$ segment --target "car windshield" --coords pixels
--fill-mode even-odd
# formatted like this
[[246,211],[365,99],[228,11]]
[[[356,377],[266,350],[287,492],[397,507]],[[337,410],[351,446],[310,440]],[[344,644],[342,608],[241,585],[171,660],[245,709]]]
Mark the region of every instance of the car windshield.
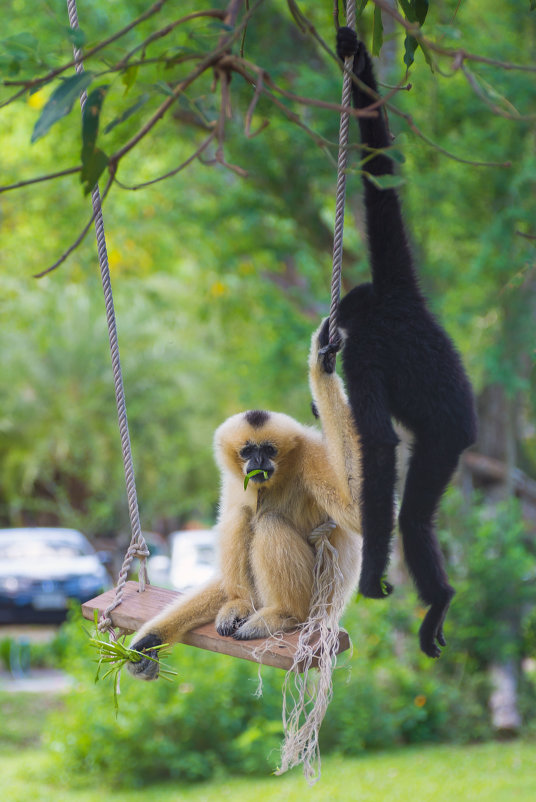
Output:
[[213,544],[197,544],[196,547],[197,557],[197,561],[199,564],[211,566],[215,564],[215,552]]
[[77,544],[67,540],[57,539],[44,539],[40,538],[30,539],[23,539],[10,541],[0,540],[0,559],[14,560],[18,559],[39,560],[51,558],[69,558],[82,556],[89,553],[82,544]]

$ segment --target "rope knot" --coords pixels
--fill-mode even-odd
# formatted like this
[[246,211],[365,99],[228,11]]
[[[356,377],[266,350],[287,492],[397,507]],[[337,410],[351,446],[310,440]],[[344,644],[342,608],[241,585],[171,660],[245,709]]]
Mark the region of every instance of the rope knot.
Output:
[[308,542],[317,549],[324,540],[329,541],[332,531],[336,528],[337,524],[331,519],[329,519],[317,527],[308,535]]

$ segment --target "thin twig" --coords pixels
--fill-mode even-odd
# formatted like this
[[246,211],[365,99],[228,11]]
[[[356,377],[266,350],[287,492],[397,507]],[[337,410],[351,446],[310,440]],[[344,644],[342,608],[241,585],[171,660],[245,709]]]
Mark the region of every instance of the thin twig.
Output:
[[151,43],[166,36],[174,30],[178,26],[197,18],[208,17],[224,20],[225,12],[219,9],[212,9],[203,11],[195,12],[173,21],[163,28],[155,32],[148,37],[141,43],[134,48],[121,59],[114,69],[124,69],[129,63],[131,57],[140,50],[144,51]]
[[205,71],[216,64],[232,43],[236,40],[251,17],[264,0],[257,0],[253,7],[244,16],[240,24],[229,34],[223,40],[221,44],[204,59],[200,63],[194,70],[173,89],[172,95],[165,100],[153,115],[127,143],[110,157],[110,162],[117,165],[120,159],[134,147],[141,139],[145,137],[154,126],[165,114],[183,92]]
[[486,95],[479,83],[477,78],[466,66],[462,64],[461,69],[469,84],[475,93],[495,115],[502,117],[509,120],[518,121],[535,121],[536,115],[522,115],[518,113],[512,105],[516,114],[509,113],[498,106]]
[[[58,268],[69,256],[73,251],[77,249],[84,239],[91,227],[94,221],[96,213],[94,211],[88,222],[72,245],[67,249],[55,263],[38,274],[34,274],[34,278],[40,278],[48,274]],[[104,201],[110,189],[114,179],[113,173],[111,174],[108,179],[106,186],[101,197],[101,206]]]
[[14,184],[2,186],[0,186],[0,193],[2,193],[11,190],[22,188],[22,187],[54,179],[68,175],[75,174],[82,170],[82,165],[70,168],[58,172],[40,176],[36,178],[24,180]]
[[447,157],[457,162],[479,167],[493,167],[508,168],[513,165],[510,161],[500,163],[494,162],[485,162],[467,159],[455,155],[433,141],[422,132],[415,123],[411,115],[401,111],[394,106],[390,104],[388,108],[391,112],[404,119],[412,131],[420,138],[430,146]]
[[196,159],[205,150],[215,137],[216,133],[214,130],[203,142],[191,156],[183,162],[176,168],[154,179],[145,182],[130,186],[124,184],[116,178],[115,180],[119,187],[125,190],[135,191],[159,182],[171,177],[175,175],[184,169]]
[[536,66],[530,65],[522,65],[493,59],[468,52],[463,49],[444,48],[423,35],[420,26],[416,23],[409,22],[386,0],[373,0],[373,3],[389,15],[400,25],[407,30],[410,34],[427,48],[440,55],[446,56],[454,59],[458,66],[461,66],[464,60],[473,61],[499,67],[506,70],[516,70],[521,71],[536,72]]
[[[86,52],[84,56],[86,61],[96,53],[123,36],[138,25],[160,11],[167,0],[157,0],[149,9],[122,29]],[[33,87],[48,83],[54,78],[77,64],[76,59],[73,59],[60,67],[54,69],[44,76],[26,81],[22,89],[6,101],[0,103],[0,108],[9,104],[22,95],[29,89]]]

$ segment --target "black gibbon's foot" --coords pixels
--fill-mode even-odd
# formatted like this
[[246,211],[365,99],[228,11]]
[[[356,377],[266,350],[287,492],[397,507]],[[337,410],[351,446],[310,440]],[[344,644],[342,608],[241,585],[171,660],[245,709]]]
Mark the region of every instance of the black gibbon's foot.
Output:
[[161,638],[155,634],[148,634],[129,646],[130,648],[148,655],[148,657],[143,657],[138,663],[129,662],[127,665],[128,671],[139,679],[148,680],[154,680],[158,678],[159,671],[158,654],[158,650],[153,649],[156,646],[160,646],[163,642]]
[[371,577],[366,579],[361,578],[359,584],[358,590],[364,597],[368,598],[381,599],[391,595],[394,589],[392,585],[381,577]]
[[441,653],[439,646],[446,647],[446,642],[443,631],[443,623],[447,613],[451,598],[455,594],[452,588],[447,603],[432,605],[426,614],[419,630],[419,638],[421,650],[430,657],[434,658],[438,658]]

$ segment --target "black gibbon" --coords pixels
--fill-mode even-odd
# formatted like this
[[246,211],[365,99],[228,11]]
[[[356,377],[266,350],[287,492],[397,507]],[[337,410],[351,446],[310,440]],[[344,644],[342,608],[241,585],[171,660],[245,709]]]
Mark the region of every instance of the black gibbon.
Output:
[[[318,331],[313,337],[309,363],[310,387],[321,420],[322,432],[302,425],[287,415],[259,410],[253,410],[230,417],[215,432],[215,454],[222,480],[218,526],[220,537],[220,575],[204,588],[173,604],[144,625],[133,638],[132,647],[156,657],[155,645],[178,642],[185,632],[215,619],[218,633],[240,639],[262,638],[294,627],[308,617],[313,582],[314,548],[308,541],[308,535],[318,526],[332,519],[337,524],[329,538],[339,553],[339,562],[345,585],[344,594],[348,602],[357,584],[360,558],[359,518],[360,448],[342,382],[337,375],[324,370]],[[158,674],[158,663],[144,658],[140,663],[129,664],[129,670],[141,679],[154,679]],[[254,470],[260,471],[252,476],[244,491],[244,478]]]
[[[454,591],[448,581],[434,527],[434,513],[462,453],[476,439],[476,416],[472,390],[458,354],[446,333],[428,310],[418,280],[403,223],[398,195],[394,189],[380,189],[364,175],[364,198],[372,281],[353,288],[339,303],[338,318],[343,347],[342,363],[350,404],[361,443],[362,459],[361,513],[363,550],[359,590],[365,597],[380,598],[391,593],[392,587],[383,580],[387,567],[394,520],[395,454],[398,441],[390,418],[394,418],[413,434],[413,444],[399,515],[405,559],[423,603],[429,608],[419,631],[421,650],[431,657],[438,657],[444,644],[443,623]],[[340,28],[337,37],[337,52],[340,59],[353,55],[353,72],[359,82],[353,84],[353,103],[357,110],[371,105],[378,93],[369,53],[350,28]],[[379,108],[376,117],[358,118],[364,155],[390,146],[383,108]],[[393,174],[393,162],[386,153],[376,154],[362,166],[372,177]]]

